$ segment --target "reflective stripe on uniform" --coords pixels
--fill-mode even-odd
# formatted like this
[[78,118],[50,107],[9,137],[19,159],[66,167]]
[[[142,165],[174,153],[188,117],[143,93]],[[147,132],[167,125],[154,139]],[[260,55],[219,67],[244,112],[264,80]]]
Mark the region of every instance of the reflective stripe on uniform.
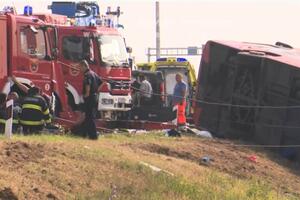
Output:
[[19,124],[19,120],[15,119],[13,119],[13,124]]
[[42,112],[42,110],[41,106],[36,105],[32,104],[23,104],[22,107],[22,109],[33,109],[38,110]]
[[42,121],[32,121],[24,120],[20,120],[20,123],[23,125],[43,125],[44,122]]
[[48,115],[49,113],[49,109],[47,108],[43,113],[44,115]]
[[51,119],[50,118],[46,120],[45,119],[45,123],[51,123]]
[[7,123],[6,122],[6,120],[2,119],[0,119],[0,123],[3,124]]

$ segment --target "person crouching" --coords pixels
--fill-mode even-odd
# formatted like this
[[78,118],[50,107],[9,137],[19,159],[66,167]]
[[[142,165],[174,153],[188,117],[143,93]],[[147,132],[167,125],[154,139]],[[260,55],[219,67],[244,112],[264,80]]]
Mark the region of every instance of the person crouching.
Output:
[[28,89],[28,94],[21,102],[21,107],[22,109],[20,117],[20,124],[22,125],[24,134],[37,133],[39,133],[44,127],[45,123],[50,125],[51,121],[49,110],[49,108],[44,98],[39,95],[39,88],[35,87],[33,87]]

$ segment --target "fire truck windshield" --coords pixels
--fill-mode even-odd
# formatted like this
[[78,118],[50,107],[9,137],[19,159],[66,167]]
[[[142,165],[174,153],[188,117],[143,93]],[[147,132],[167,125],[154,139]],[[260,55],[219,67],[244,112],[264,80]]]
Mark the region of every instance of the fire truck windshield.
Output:
[[124,41],[122,37],[118,35],[102,35],[98,37],[99,46],[101,55],[101,60],[106,63],[113,66],[120,66],[120,65],[124,66],[124,65],[128,66],[128,58]]

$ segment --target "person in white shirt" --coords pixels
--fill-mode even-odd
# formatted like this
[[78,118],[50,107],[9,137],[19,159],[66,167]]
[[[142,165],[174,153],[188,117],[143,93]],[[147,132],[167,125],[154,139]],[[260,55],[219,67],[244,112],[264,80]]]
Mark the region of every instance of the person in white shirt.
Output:
[[151,100],[153,94],[152,87],[150,83],[145,77],[144,75],[140,75],[140,80],[141,82],[139,90],[140,90],[140,99],[141,105],[148,105]]

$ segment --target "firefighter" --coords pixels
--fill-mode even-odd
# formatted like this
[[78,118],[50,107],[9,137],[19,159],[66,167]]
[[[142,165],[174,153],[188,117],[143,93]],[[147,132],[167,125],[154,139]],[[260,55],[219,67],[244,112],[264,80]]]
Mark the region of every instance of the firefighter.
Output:
[[21,102],[21,106],[22,110],[20,118],[20,124],[22,125],[24,134],[34,133],[38,133],[44,128],[45,122],[48,126],[51,122],[50,113],[49,114],[49,109],[45,100],[42,96],[39,95],[39,88],[35,87],[33,87],[28,89],[28,96],[25,97]]
[[177,82],[174,88],[172,103],[173,103],[173,106],[177,106],[177,124],[178,128],[183,127],[185,127],[186,123],[185,109],[186,105],[186,93],[187,87],[186,83],[182,80],[183,78],[181,74],[179,73],[177,73],[175,77],[176,82]]
[[98,139],[98,135],[97,134],[95,120],[97,109],[97,105],[98,97],[97,93],[98,89],[102,82],[99,76],[89,68],[89,64],[86,60],[82,60],[79,64],[80,69],[84,75],[83,86],[83,92],[82,92],[84,100],[83,110],[85,114],[85,118],[82,124],[81,125],[81,130],[87,133],[89,138],[92,139]]
[[4,93],[0,93],[0,133],[4,133],[5,131],[5,125],[7,116],[5,115],[7,115],[6,112],[6,107],[7,95]]
[[7,99],[9,100],[13,100],[13,126],[12,128],[13,132],[18,132],[20,125],[19,120],[22,108],[21,110],[21,108],[19,99],[19,95],[15,92],[10,92]]
[[[27,95],[28,94],[28,90],[31,88],[19,82],[15,76],[12,76],[11,79],[13,81],[17,88],[21,90],[21,91]],[[45,99],[48,106],[50,107],[50,98],[47,94],[43,92],[41,88],[39,88],[39,92],[40,96],[41,96]]]

